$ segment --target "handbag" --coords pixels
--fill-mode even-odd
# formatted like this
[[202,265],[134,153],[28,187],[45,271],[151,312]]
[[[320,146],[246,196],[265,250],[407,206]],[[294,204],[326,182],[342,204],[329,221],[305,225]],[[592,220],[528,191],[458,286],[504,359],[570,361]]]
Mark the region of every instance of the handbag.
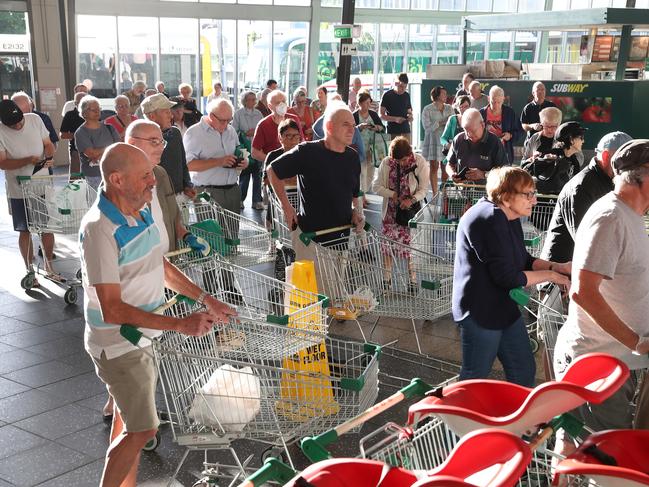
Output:
[[[416,200],[408,209],[403,209],[399,206],[397,206],[395,217],[395,221],[399,226],[409,227],[409,221],[414,218],[417,213],[421,210],[421,202]],[[400,171],[400,163],[397,163],[397,196],[400,196],[400,186],[401,176]],[[413,171],[413,175],[414,175],[417,181],[417,186],[419,183],[419,179]]]
[[385,138],[384,132],[373,132],[373,135],[371,144],[371,148],[374,167],[378,168],[383,159],[387,156],[388,152],[388,144]]
[[536,188],[541,194],[559,194],[564,185],[572,178],[574,172],[572,162],[568,159],[564,157],[553,158],[548,157],[544,158],[538,158],[523,164],[523,168],[532,176],[535,182]]

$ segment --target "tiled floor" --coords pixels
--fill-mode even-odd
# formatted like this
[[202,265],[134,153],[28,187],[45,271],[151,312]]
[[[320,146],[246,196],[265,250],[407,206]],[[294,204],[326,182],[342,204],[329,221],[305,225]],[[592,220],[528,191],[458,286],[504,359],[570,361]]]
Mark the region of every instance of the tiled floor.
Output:
[[[96,377],[91,362],[83,347],[82,295],[77,305],[66,306],[62,298],[63,290],[41,278],[42,288],[26,292],[19,286],[24,271],[6,207],[6,199],[3,193],[0,197],[0,392],[0,486],[97,486],[100,478],[109,430],[102,420],[101,411],[106,395],[104,387]],[[169,426],[162,426],[162,444],[155,452],[143,454],[139,479],[142,485],[165,485],[185,450],[174,443]],[[425,350],[438,358],[457,361],[459,355],[458,334],[455,326],[446,318],[435,322],[416,323]],[[415,351],[415,342],[411,322],[404,320],[381,319],[371,336],[373,320],[367,318],[360,322],[368,339],[382,344],[398,340],[398,347]],[[448,376],[431,374],[422,366],[401,360],[387,359],[381,369],[401,377],[425,375],[432,380],[442,380]],[[201,469],[202,455],[196,452],[190,455],[179,476],[180,485],[192,485]],[[254,452],[253,465],[259,465],[259,453],[265,448],[251,441],[235,442],[234,446],[242,459]],[[333,322],[331,329],[332,334],[358,339],[362,336],[354,322]],[[358,435],[352,435],[337,447],[337,451],[355,454]],[[65,256],[74,243],[62,245],[60,240],[56,252]],[[261,213],[251,210],[249,200],[244,214],[259,220]],[[210,459],[228,459],[223,452],[213,452]],[[303,465],[304,461],[294,447],[296,462]],[[0,188],[4,188],[4,181],[0,175]],[[371,208],[379,209],[378,201]]]

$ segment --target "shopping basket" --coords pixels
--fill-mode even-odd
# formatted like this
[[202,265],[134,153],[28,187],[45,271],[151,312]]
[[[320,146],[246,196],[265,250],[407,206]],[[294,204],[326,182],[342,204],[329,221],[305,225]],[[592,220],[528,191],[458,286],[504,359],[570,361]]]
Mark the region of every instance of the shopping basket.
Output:
[[186,202],[181,205],[181,213],[183,222],[191,232],[207,240],[212,249],[230,261],[240,266],[249,267],[266,262],[271,262],[274,258],[273,246],[274,238],[270,231],[252,220],[222,207],[212,200],[208,193],[200,193],[195,201]]
[[[286,221],[281,203],[273,190],[269,188],[269,206],[268,211],[271,211],[271,216],[273,228],[273,233],[280,242],[287,245],[291,245],[291,229]],[[290,204],[292,205],[296,212],[299,210],[299,195],[297,186],[285,186],[285,190]]]
[[51,270],[51,262],[47,261],[46,254],[43,250],[43,260],[44,268],[29,269],[27,274],[21,281],[21,286],[28,291],[36,283],[36,272],[58,284],[67,288],[63,298],[67,305],[76,303],[78,295],[77,290],[81,285],[81,272],[78,253],[77,237],[82,219],[96,199],[96,191],[83,179],[82,175],[70,175],[81,179],[70,180],[68,174],[48,176],[19,176],[18,181],[21,188],[25,204],[27,227],[29,232],[41,235],[47,233],[73,236],[73,240],[68,243],[66,251],[62,250],[65,242],[59,242],[57,263],[58,275],[64,278],[52,279],[50,273],[44,270]]

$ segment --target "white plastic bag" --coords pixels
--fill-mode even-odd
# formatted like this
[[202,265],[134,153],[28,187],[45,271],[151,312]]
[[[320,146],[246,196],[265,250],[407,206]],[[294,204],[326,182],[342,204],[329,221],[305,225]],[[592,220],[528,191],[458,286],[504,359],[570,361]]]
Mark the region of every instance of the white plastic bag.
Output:
[[250,367],[238,369],[230,365],[224,365],[217,369],[193,400],[188,417],[198,423],[210,426],[216,426],[221,425],[226,432],[240,432],[260,411],[261,402],[260,379],[254,375]]
[[87,191],[88,193],[87,182],[83,179],[71,181],[58,191],[55,198],[58,209],[63,210],[88,210]]

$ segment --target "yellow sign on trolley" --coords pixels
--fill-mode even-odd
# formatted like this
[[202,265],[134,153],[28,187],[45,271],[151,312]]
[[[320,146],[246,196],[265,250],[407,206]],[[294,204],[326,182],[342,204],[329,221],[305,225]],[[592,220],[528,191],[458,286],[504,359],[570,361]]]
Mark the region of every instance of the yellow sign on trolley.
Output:
[[[326,416],[338,413],[340,406],[335,400],[331,380],[326,345],[323,339],[321,343],[312,345],[300,351],[292,357],[284,359],[280,390],[280,399],[277,404],[277,412],[293,421],[306,421],[316,416]],[[304,315],[300,317],[300,310],[316,302],[311,297],[317,296],[317,285],[313,261],[297,261],[292,265],[286,268],[286,281],[291,283],[299,290],[314,293],[310,295],[296,292],[288,292],[285,296],[285,306],[289,312],[289,317],[298,314],[300,325],[295,323],[295,318],[289,318],[288,327],[304,326]],[[315,319],[325,319],[321,313],[308,313]]]

